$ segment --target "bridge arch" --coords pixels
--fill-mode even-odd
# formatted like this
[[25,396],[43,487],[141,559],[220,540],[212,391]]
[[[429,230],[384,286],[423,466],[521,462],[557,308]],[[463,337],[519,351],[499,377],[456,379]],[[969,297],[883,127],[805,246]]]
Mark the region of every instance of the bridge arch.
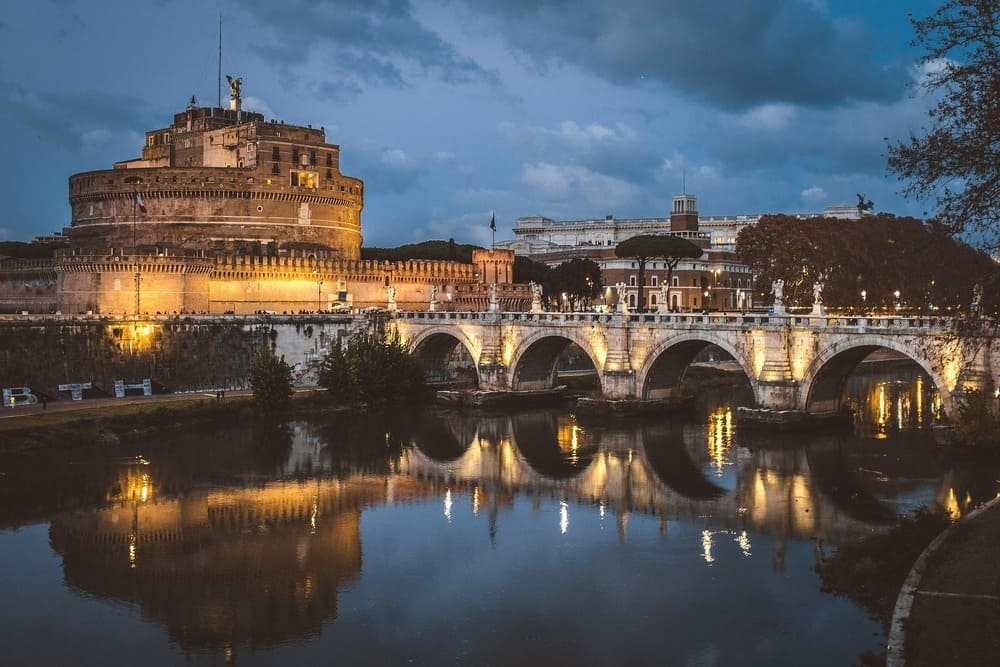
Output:
[[807,368],[800,383],[800,410],[815,414],[832,413],[840,410],[843,391],[848,378],[858,365],[876,349],[884,348],[901,354],[914,363],[929,377],[946,403],[946,408],[950,408],[950,394],[945,377],[921,355],[916,354],[910,345],[887,336],[875,336],[870,334],[853,337],[848,342],[822,348]]
[[444,373],[447,360],[455,351],[458,346],[462,346],[471,359],[471,366],[475,375],[475,383],[479,385],[478,369],[479,345],[474,342],[462,328],[451,325],[442,325],[426,328],[421,328],[410,338],[406,338],[406,342],[425,370],[426,374]]
[[513,390],[550,388],[555,385],[556,364],[560,355],[570,343],[575,344],[587,355],[601,379],[603,365],[596,355],[591,341],[586,337],[579,334],[575,329],[567,329],[556,333],[549,331],[534,332],[518,340],[508,363],[509,386]]
[[686,371],[696,356],[709,345],[715,345],[733,357],[742,369],[751,387],[756,392],[756,385],[750,362],[731,341],[724,337],[705,332],[691,332],[667,338],[651,349],[638,372],[636,380],[637,397],[644,399],[662,398],[669,396],[683,378]]

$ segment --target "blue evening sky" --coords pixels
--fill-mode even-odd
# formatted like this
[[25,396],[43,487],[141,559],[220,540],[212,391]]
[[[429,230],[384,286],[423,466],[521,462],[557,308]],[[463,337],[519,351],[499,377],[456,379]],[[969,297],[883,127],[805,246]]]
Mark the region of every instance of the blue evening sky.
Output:
[[0,166],[5,202],[0,215],[0,239],[26,239],[68,226],[67,179],[74,172],[110,168],[113,162],[138,156],[145,130],[166,126],[194,94],[204,106],[216,103],[218,20],[223,14],[223,72],[243,77],[244,106],[289,123],[326,127],[328,142],[340,144],[342,171],[365,180],[364,244],[393,245],[433,238],[488,244],[490,211],[495,209],[499,239],[509,238],[516,217],[539,214],[558,218],[663,216],[684,181],[704,214],[817,211],[833,203],[854,203],[861,192],[881,211],[920,216],[932,206],[899,198],[900,183],[885,168],[885,138],[900,138],[925,126],[929,101],[915,84],[921,75],[907,12],[923,17],[937,9],[935,0],[617,0],[279,0],[43,0],[10,4],[0,16],[0,117],[6,138]]

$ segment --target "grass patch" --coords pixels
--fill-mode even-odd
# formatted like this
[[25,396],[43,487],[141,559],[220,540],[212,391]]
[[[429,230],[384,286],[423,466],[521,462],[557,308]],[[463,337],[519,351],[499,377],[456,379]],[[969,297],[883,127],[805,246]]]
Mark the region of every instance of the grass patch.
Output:
[[888,630],[897,596],[915,561],[930,542],[951,524],[941,508],[931,510],[924,508],[889,531],[848,540],[841,544],[834,554],[815,567],[822,579],[822,590],[854,601],[880,621],[884,628]]

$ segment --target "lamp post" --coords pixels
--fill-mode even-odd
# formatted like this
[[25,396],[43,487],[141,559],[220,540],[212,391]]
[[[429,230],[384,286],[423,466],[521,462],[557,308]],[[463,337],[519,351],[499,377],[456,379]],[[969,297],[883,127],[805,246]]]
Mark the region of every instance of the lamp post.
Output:
[[895,299],[895,307],[896,311],[898,311],[900,307],[900,290],[896,289],[893,294],[894,294]]
[[867,292],[865,289],[862,289],[860,293],[862,301],[862,309],[865,310],[866,306],[866,302]]
[[321,276],[317,281],[317,312],[322,312],[321,304],[322,288],[324,282]]

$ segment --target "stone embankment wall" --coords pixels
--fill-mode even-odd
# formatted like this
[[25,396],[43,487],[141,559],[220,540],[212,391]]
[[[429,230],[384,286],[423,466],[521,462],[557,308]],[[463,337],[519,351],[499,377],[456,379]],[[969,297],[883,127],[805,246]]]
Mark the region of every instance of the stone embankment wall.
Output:
[[149,377],[156,391],[169,392],[246,387],[249,366],[255,353],[266,344],[293,366],[299,384],[315,383],[318,367],[333,343],[369,325],[365,316],[153,317],[140,318],[52,317],[0,317],[0,387],[29,387],[37,395],[52,398],[69,395],[58,390],[59,384],[94,383],[96,393],[112,394],[115,379],[133,383]]

